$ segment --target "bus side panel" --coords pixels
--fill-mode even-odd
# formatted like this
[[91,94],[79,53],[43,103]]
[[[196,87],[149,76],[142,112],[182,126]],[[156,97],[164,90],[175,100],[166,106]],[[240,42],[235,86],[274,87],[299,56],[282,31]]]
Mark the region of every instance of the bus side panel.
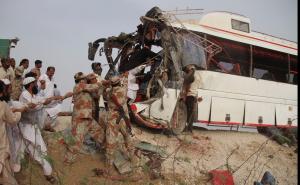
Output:
[[261,97],[270,98],[287,101],[288,100],[293,101],[297,101],[297,86],[289,84],[276,82],[265,80],[246,77],[243,76],[233,75],[217,72],[210,71],[206,71],[197,71],[201,77],[201,88],[203,89],[227,93],[231,93],[243,95],[248,95],[257,98]]
[[211,102],[211,92],[199,89],[198,90],[198,96],[203,98],[201,102],[198,102],[198,121],[205,122],[203,123],[208,123],[210,114]]
[[216,97],[212,97],[211,117],[210,124],[223,124],[234,125],[238,125],[243,123],[244,109],[244,101],[231,98]]
[[175,89],[165,89],[167,90],[162,99],[159,99],[153,102],[149,108],[146,108],[144,113],[142,114],[148,117],[150,111],[150,114],[150,115],[157,119],[159,119],[170,122],[171,119],[176,105],[179,94],[179,91],[177,94]]
[[262,102],[250,101],[246,101],[245,106],[245,126],[275,126],[275,105],[271,103]]
[[296,127],[297,127],[297,106],[289,105],[280,104],[276,104],[276,116],[277,126],[279,127],[283,127],[288,126],[289,121],[291,122],[291,126]]

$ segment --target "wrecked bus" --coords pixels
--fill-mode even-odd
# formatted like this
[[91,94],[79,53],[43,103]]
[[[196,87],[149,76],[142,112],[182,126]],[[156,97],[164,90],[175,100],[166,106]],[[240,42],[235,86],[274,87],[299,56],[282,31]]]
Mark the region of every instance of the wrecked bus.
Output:
[[[192,10],[163,11],[156,6],[140,18],[141,24],[137,26],[137,31],[129,34],[123,33],[119,35],[106,38],[101,38],[89,44],[88,58],[93,61],[98,48],[100,54],[104,53],[110,68],[105,78],[117,73],[123,73],[141,65],[151,63],[150,69],[143,71],[136,76],[143,76],[139,81],[139,89],[135,103],[138,112],[131,115],[136,123],[149,127],[159,129],[168,129],[177,134],[185,129],[187,113],[185,104],[179,97],[183,84],[183,68],[191,64],[196,67],[196,71],[201,77],[201,86],[198,90],[198,94],[203,100],[198,103],[194,120],[194,125],[209,129],[254,130],[258,127],[274,126],[279,127],[297,127],[297,77],[298,73],[297,62],[297,43],[251,30],[251,22],[249,18],[241,15],[229,12],[210,12],[203,14],[200,19],[180,19],[178,15],[193,14]],[[118,50],[117,55],[113,58],[113,49]]]

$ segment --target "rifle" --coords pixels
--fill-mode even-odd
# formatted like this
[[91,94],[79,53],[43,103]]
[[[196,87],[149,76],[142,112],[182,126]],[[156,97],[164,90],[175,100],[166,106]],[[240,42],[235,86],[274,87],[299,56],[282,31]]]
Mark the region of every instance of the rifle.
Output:
[[127,116],[123,108],[119,103],[117,97],[113,94],[112,93],[111,98],[114,104],[118,107],[117,111],[118,111],[120,115],[117,120],[116,123],[119,124],[120,120],[123,119],[124,119],[125,123],[127,127],[127,129],[130,135],[133,136],[130,120]]
[[133,137],[133,135],[131,125],[130,120],[127,116],[123,108],[124,107],[120,107],[119,106],[118,111],[120,115],[116,122],[118,125],[121,119],[124,119],[125,123],[127,127],[127,129],[130,135]]

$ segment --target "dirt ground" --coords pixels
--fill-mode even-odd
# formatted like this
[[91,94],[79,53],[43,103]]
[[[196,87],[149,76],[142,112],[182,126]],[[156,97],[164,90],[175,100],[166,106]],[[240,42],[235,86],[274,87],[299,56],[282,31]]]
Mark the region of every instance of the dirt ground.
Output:
[[[135,142],[144,141],[161,146],[167,153],[166,157],[163,159],[161,171],[162,176],[158,179],[152,180],[147,169],[143,168],[135,174],[117,180],[95,175],[92,170],[96,168],[104,169],[104,156],[103,152],[86,155],[81,155],[75,163],[71,165],[66,165],[63,161],[63,156],[66,148],[55,139],[55,134],[51,133],[45,133],[45,140],[47,141],[49,154],[54,167],[54,173],[58,180],[57,184],[72,185],[130,184],[146,184],[150,185],[159,184],[176,184],[180,185],[189,184],[201,184],[206,185],[210,184],[208,172],[214,169],[227,169],[231,171],[236,185],[253,185],[253,181],[260,181],[264,172],[269,171],[276,178],[278,185],[296,185],[298,177],[297,163],[298,163],[297,154],[294,147],[290,147],[282,146],[262,135],[256,133],[252,133],[228,131],[208,131],[197,129],[194,130],[193,134],[184,134],[180,136],[168,136],[156,131],[134,126],[133,131],[134,135],[133,139]],[[25,166],[20,173],[16,174],[19,184],[24,185],[30,184],[37,185],[45,185],[49,184],[44,178],[42,170],[40,166],[28,158]],[[55,129],[59,131],[71,126],[70,125],[70,117],[63,116],[59,118],[59,123]]]

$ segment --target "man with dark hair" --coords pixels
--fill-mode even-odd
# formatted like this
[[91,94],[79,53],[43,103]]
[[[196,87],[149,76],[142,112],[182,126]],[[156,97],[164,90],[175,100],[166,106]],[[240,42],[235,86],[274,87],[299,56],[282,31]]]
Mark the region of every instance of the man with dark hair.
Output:
[[14,58],[10,58],[10,66],[14,71],[16,63]]
[[97,62],[95,62],[91,64],[91,69],[92,67],[93,72],[97,77],[98,82],[102,81],[101,80],[101,76],[102,70],[101,63]]
[[[7,127],[7,135],[9,139],[10,144],[11,156],[11,161],[13,165],[13,171],[15,172],[19,172],[21,168],[21,160],[19,151],[21,150],[23,144],[19,129],[17,125],[13,125],[15,126]],[[5,86],[5,89],[3,95],[3,100],[7,102],[10,107],[16,111],[21,112],[25,111],[25,105],[17,101],[12,100],[11,97],[12,90],[10,81],[7,79],[3,79],[0,81],[4,82]]]
[[14,58],[10,58],[9,61],[9,68],[8,68],[10,75],[14,78],[10,79],[12,81],[15,77],[14,68],[15,70],[15,59]]
[[15,124],[19,121],[20,117],[20,113],[17,114],[12,111],[8,105],[3,99],[4,89],[4,84],[1,80],[0,83],[0,137],[1,135],[0,144],[0,184],[10,184],[14,185],[18,184],[14,177],[13,172],[11,168],[10,159],[11,155],[9,141],[7,135],[6,126],[10,126]]
[[[46,82],[46,86],[45,93],[46,97],[50,97],[54,96],[54,78],[53,78],[55,71],[55,67],[51,66],[47,67],[46,73],[42,75],[39,77],[39,81],[44,80]],[[39,84],[38,84],[39,86],[41,85]]]
[[29,60],[25,58],[26,59],[22,59],[19,65],[19,66],[23,66],[24,70],[28,68],[29,66]]
[[4,90],[3,97],[6,102],[9,102],[10,100],[10,95],[12,91],[11,84],[10,80],[6,79],[1,79],[0,82],[1,80],[4,84],[4,88],[5,86]]
[[24,72],[23,75],[24,75],[28,72],[27,68],[28,70],[29,64],[29,60],[25,58],[21,60],[19,66],[23,68]]
[[12,91],[11,98],[16,101],[18,101],[20,96],[22,92],[22,89],[23,85],[22,87],[23,78],[22,78],[24,70],[22,67],[18,66],[19,67],[16,67],[14,71],[15,73],[15,77],[13,81],[11,82],[12,84]]
[[193,123],[195,119],[197,108],[197,103],[198,101],[202,101],[202,97],[198,97],[198,88],[200,88],[201,79],[199,74],[197,72],[196,74],[196,69],[195,65],[189,64],[191,65],[188,65],[184,68],[185,76],[184,75],[183,90],[181,96],[181,97],[185,102],[187,109],[187,122],[188,124],[184,131],[188,131],[192,133]]
[[10,69],[9,71],[10,64],[10,60],[8,59],[1,59],[1,64],[2,66],[0,68],[0,79],[5,79],[5,78],[10,80],[11,82],[14,78],[14,73],[13,75]]
[[41,72],[42,62],[41,60],[36,60],[35,62],[35,66],[31,71],[37,74],[37,78],[39,78],[41,76]]
[[56,84],[54,84],[54,96],[61,96],[61,93],[59,89],[58,89]]

